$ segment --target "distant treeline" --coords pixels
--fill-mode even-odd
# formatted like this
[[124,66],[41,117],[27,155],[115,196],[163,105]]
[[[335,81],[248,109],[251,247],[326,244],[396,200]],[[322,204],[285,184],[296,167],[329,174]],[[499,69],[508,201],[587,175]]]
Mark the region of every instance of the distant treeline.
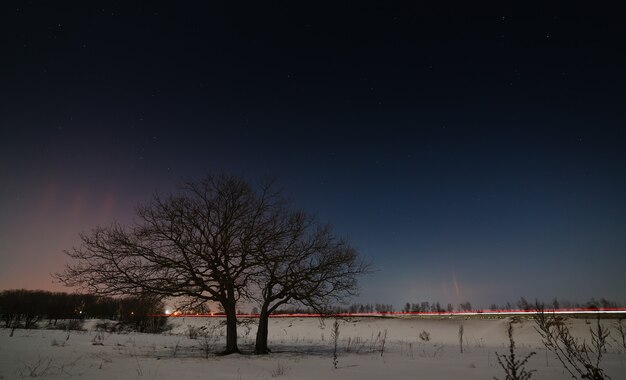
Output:
[[[373,304],[365,303],[367,304],[355,303],[348,306],[336,306],[329,308],[326,312],[333,314],[373,313],[391,313],[396,311],[392,304],[383,304],[377,303]],[[447,311],[449,312],[456,311],[452,304],[448,304],[446,308],[443,308],[439,302],[431,303],[427,302],[413,303],[407,302],[403,308],[399,311],[406,312],[438,312],[442,313]],[[293,307],[291,308],[283,308],[277,311],[276,314],[281,314],[298,313],[302,314],[317,313],[307,308],[301,308]],[[459,305],[458,311],[467,311],[472,309],[471,303],[467,302]]]
[[162,314],[164,305],[160,300],[150,296],[117,298],[98,296],[87,294],[70,294],[62,292],[53,292],[37,290],[21,290],[7,290],[0,292],[0,320],[4,327],[9,328],[21,327],[26,328],[34,328],[39,321],[48,320],[49,324],[55,326],[58,320],[81,320],[90,318],[109,319],[134,325],[138,330],[142,331],[155,323],[149,316],[153,314]]
[[[554,309],[575,309],[579,308],[594,309],[617,308],[622,307],[622,304],[618,302],[608,300],[604,298],[597,300],[593,298],[585,303],[573,302],[566,300],[554,298],[551,302],[540,302],[545,308]],[[517,302],[513,303],[508,302],[503,305],[492,304],[489,309],[496,310],[509,310],[513,309],[526,310],[535,310],[538,301],[530,302],[522,296]]]
[[[127,324],[140,331],[150,330],[154,327],[162,328],[165,323],[165,317],[154,317],[150,315],[161,315],[164,310],[164,303],[154,296],[130,297],[117,298],[84,294],[73,294],[35,290],[21,290],[7,290],[0,292],[0,322],[3,327],[8,328],[22,327],[27,328],[35,327],[38,322],[47,320],[50,325],[56,326],[58,320],[108,319]],[[423,301],[415,303],[407,302],[400,311],[405,312],[423,312],[438,313],[473,310],[471,303],[467,302],[455,306],[449,303],[444,308],[440,302]],[[396,311],[391,304],[354,303],[348,306],[334,306],[325,311],[331,314],[352,313],[388,313]],[[585,303],[572,302],[555,298],[551,303],[541,303],[545,308],[584,308],[593,309],[622,307],[620,303],[602,298],[598,300],[593,298]],[[489,309],[494,310],[534,310],[536,303],[522,298],[516,302],[500,305],[492,304]],[[277,310],[273,314],[317,314],[312,309],[293,306]],[[197,310],[180,310],[184,313],[210,313],[208,309]],[[256,307],[252,309],[252,314],[259,314]]]
[[[355,303],[348,306],[333,306],[324,311],[325,313],[334,314],[361,313],[371,313],[375,312],[380,313],[386,313],[395,311],[392,304],[368,304]],[[318,314],[318,312],[308,308],[296,307],[284,307],[277,310],[272,314]],[[251,313],[256,314],[258,310],[257,308],[253,308]]]
[[[572,302],[565,300],[559,300],[555,298],[549,303],[540,302],[539,304],[548,309],[562,309],[583,308],[590,309],[613,308],[621,307],[620,303],[602,298],[598,300],[594,298],[584,303]],[[406,312],[450,312],[457,311],[461,312],[474,310],[470,302],[462,303],[456,306],[448,303],[445,310],[439,302],[430,303],[426,301],[418,303],[413,303],[407,302],[401,311]],[[527,311],[536,309],[538,301],[530,302],[522,296],[518,301],[514,303],[508,302],[502,305],[493,304],[487,309],[496,311],[515,310],[525,310]]]
[[[474,311],[475,309],[469,301],[455,305],[448,303],[445,307],[439,302],[422,301],[414,303],[406,302],[400,312],[429,313],[462,312]],[[598,300],[594,298],[584,303],[572,302],[565,300],[558,300],[555,298],[549,303],[541,303],[539,304],[548,309],[565,309],[578,308],[595,309],[614,308],[623,307],[620,303],[602,298]],[[354,313],[388,313],[396,311],[392,304],[367,304],[355,303],[348,306],[335,306],[326,311],[331,314]],[[488,308],[495,311],[514,310],[535,310],[537,301],[531,302],[522,297],[515,303],[508,302],[502,305],[493,304]],[[317,313],[307,308],[291,307],[276,310],[275,314],[315,314]],[[256,314],[256,307],[251,311]]]

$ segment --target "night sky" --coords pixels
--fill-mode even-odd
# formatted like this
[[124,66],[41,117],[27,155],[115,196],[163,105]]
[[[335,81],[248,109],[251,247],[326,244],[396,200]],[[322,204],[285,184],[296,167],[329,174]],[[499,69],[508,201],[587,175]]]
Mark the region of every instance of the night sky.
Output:
[[98,1],[2,1],[0,73],[0,289],[17,288],[67,290],[49,277],[68,261],[62,251],[79,243],[78,233],[116,220],[128,224],[137,203],[148,200],[154,192],[167,193],[183,180],[222,170],[254,180],[266,175],[275,176],[295,205],[315,213],[372,260],[379,272],[363,278],[360,302],[393,303],[398,308],[406,301],[470,302],[479,307],[524,298],[551,300],[554,296],[582,302],[596,296],[626,302],[626,27],[624,2],[591,3],[509,7],[482,9],[433,2],[394,6],[386,2],[350,1],[304,5],[293,2],[207,2],[201,6],[185,2]]

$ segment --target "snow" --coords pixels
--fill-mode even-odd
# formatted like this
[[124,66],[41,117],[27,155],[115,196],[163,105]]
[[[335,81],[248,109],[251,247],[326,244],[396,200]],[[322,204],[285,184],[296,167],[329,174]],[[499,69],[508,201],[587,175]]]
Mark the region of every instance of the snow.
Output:
[[[332,320],[321,321],[316,318],[274,318],[270,320],[269,341],[273,353],[264,357],[247,354],[221,357],[213,354],[222,347],[224,330],[221,318],[170,317],[173,329],[165,334],[115,333],[95,331],[96,320],[84,324],[87,331],[31,330],[15,330],[12,338],[8,329],[0,329],[0,380],[34,376],[50,379],[279,379],[401,379],[410,378],[433,379],[481,379],[504,378],[504,373],[497,363],[495,353],[508,354],[507,319],[423,318],[349,318],[340,322],[338,369],[332,368],[333,343],[331,337]],[[533,379],[571,379],[556,358],[545,351],[530,319],[514,324],[518,356],[535,350],[537,354],[528,361],[527,369],[536,369]],[[611,345],[602,366],[614,380],[626,379],[626,353],[610,338]],[[252,321],[239,327],[239,344],[244,353],[252,352],[256,330]],[[592,319],[568,319],[567,323],[577,336],[589,339],[589,328],[596,322]],[[189,339],[188,326],[214,328],[213,339]],[[464,353],[460,353],[458,333],[460,323],[464,328]],[[604,325],[610,326],[613,339],[618,337],[612,320],[603,320]],[[201,345],[205,342],[211,346],[211,353],[207,359]],[[427,343],[418,337],[424,330],[431,335]],[[385,350],[381,356],[381,340],[386,332]]]

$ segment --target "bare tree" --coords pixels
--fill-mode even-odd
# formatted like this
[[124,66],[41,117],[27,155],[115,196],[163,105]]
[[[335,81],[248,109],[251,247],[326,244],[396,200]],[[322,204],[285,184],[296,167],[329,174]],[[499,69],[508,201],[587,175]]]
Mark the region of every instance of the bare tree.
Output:
[[180,194],[161,198],[156,194],[148,204],[137,207],[135,223],[127,227],[116,224],[106,227],[98,227],[88,234],[81,233],[82,245],[66,252],[73,262],[67,265],[64,271],[55,277],[68,286],[80,286],[96,294],[116,295],[151,294],[162,297],[184,297],[188,306],[199,305],[209,301],[219,302],[226,314],[227,328],[225,354],[239,352],[237,342],[236,304],[239,300],[248,296],[249,284],[255,263],[251,248],[258,243],[257,233],[272,215],[280,197],[269,184],[263,184],[257,189],[242,179],[224,174],[185,184]]
[[460,352],[463,353],[463,342],[464,328],[463,324],[460,324],[459,326],[458,333],[460,348]]
[[459,304],[459,311],[466,312],[471,312],[472,310],[472,306],[470,302],[468,300],[467,302]]
[[[525,365],[532,356],[536,354],[536,352],[531,352],[525,356],[522,360],[516,359],[515,347],[515,343],[513,335],[513,322],[511,321],[508,325],[507,331],[509,339],[509,355],[501,355],[496,352],[496,357],[500,365],[504,370],[506,375],[505,380],[528,380],[536,370],[532,370],[528,371],[525,369]],[[495,380],[499,378],[494,377]]]
[[545,313],[543,305],[537,303],[535,319],[536,324],[535,329],[541,335],[542,341],[546,349],[554,353],[573,379],[605,380],[610,378],[600,366],[608,341],[609,333],[608,329],[601,324],[598,317],[596,328],[590,328],[591,340],[591,344],[573,337],[562,319],[552,314]]
[[369,265],[358,258],[358,252],[345,241],[334,236],[329,225],[319,226],[315,224],[314,218],[301,211],[295,212],[286,209],[275,214],[272,222],[266,224],[267,230],[257,236],[258,242],[255,252],[258,267],[253,280],[258,288],[257,300],[260,306],[259,323],[256,339],[255,354],[265,354],[269,352],[267,341],[269,315],[282,305],[289,303],[298,303],[321,313],[325,312],[332,303],[345,303],[346,298],[355,294],[357,287],[357,276],[369,272]]
[[333,365],[334,369],[337,369],[338,365],[338,343],[340,332],[339,327],[339,323],[338,319],[335,319],[334,322],[333,327],[331,331],[331,337],[333,341]]

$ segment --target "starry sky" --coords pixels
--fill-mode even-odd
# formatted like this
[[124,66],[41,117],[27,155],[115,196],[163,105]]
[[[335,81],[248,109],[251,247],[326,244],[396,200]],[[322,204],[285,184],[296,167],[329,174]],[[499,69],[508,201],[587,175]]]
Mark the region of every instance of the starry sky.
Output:
[[0,289],[17,288],[67,290],[49,277],[67,262],[62,251],[79,243],[78,234],[99,225],[131,222],[134,206],[158,193],[173,192],[180,181],[223,170],[252,179],[273,175],[296,206],[315,213],[320,221],[332,223],[379,271],[362,279],[359,302],[393,303],[398,309],[406,301],[472,302],[477,307],[524,298],[586,300],[596,296],[626,302],[626,69],[625,3],[616,1],[579,5],[575,1],[538,6],[505,4],[487,9],[434,2],[395,3],[366,1],[310,2],[157,2],[99,0],[84,2],[9,1],[1,3],[3,56],[0,62]]

